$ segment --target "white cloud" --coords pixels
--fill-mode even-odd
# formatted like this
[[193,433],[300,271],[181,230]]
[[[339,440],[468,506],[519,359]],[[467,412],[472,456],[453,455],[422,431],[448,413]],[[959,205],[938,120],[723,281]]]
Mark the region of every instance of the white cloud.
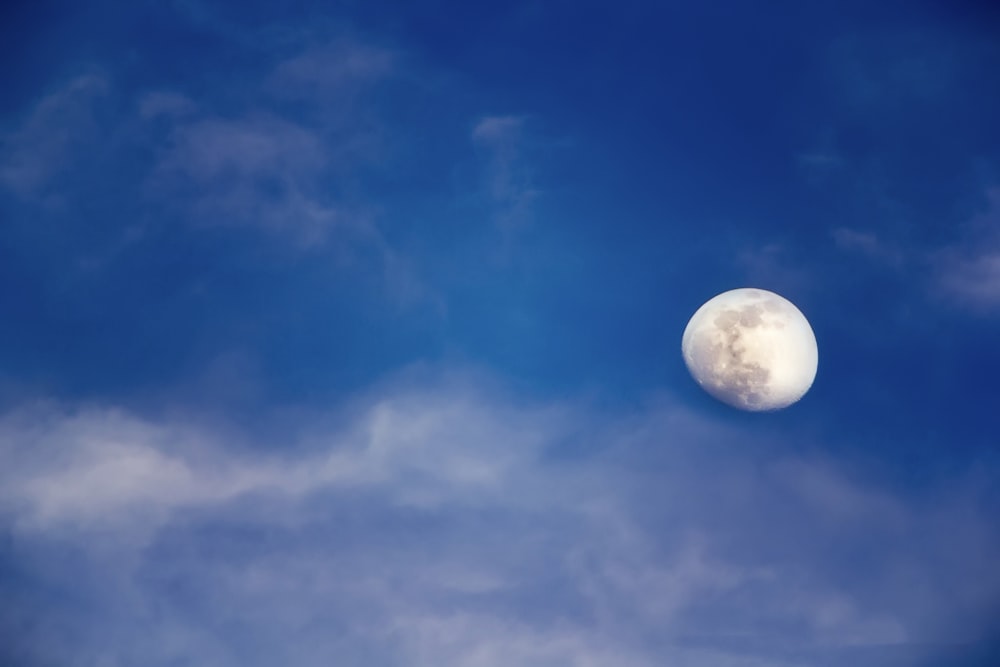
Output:
[[[630,414],[602,414],[574,401],[543,405],[517,401],[471,377],[390,383],[330,415],[305,415],[279,442],[183,418],[153,421],[118,409],[29,406],[0,417],[0,519],[24,547],[52,555],[72,544],[82,579],[68,584],[54,555],[27,564],[35,580],[59,582],[96,606],[92,616],[62,619],[84,634],[104,638],[108,660],[166,665],[171,659],[209,664],[320,664],[334,652],[348,664],[466,665],[675,665],[741,667],[815,664],[805,657],[838,647],[901,643],[940,630],[947,617],[967,617],[1000,591],[1000,580],[986,576],[984,554],[997,553],[997,533],[976,509],[976,495],[939,494],[935,512],[852,478],[833,464],[768,450],[766,433],[728,430],[665,400]],[[846,574],[838,568],[854,552],[869,554],[866,568]],[[936,550],[948,543],[947,560]]]
[[[0,425],[0,438],[6,465],[1,496],[18,508],[23,526],[43,531],[67,524],[113,525],[141,514],[146,527],[153,530],[173,509],[217,505],[250,493],[274,493],[295,498],[326,488],[382,487],[399,504],[431,507],[456,498],[470,501],[498,494],[513,470],[526,464],[553,433],[554,424],[541,415],[527,427],[508,422],[471,399],[462,400],[449,396],[394,396],[373,403],[349,428],[316,436],[308,455],[296,459],[232,454],[225,437],[182,426],[160,426],[116,410],[86,410],[74,414],[43,407],[8,416]],[[48,429],[21,431],[24,421],[48,423]],[[504,440],[510,444],[503,449],[493,447]],[[485,442],[491,446],[487,451],[475,446]]]

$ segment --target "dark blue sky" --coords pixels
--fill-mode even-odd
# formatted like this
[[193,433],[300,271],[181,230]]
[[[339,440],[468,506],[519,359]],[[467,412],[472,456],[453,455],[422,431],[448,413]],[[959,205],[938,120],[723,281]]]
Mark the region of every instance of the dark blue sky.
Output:
[[[0,335],[0,662],[21,665],[262,665],[806,667],[816,665],[985,667],[997,661],[1000,573],[998,418],[1000,362],[1000,14],[983,3],[818,3],[364,2],[175,2],[15,3],[0,10]],[[712,400],[688,376],[678,349],[686,320],[711,296],[742,285],[770,289],[792,300],[810,320],[820,347],[818,379],[801,403],[774,414],[742,414]]]

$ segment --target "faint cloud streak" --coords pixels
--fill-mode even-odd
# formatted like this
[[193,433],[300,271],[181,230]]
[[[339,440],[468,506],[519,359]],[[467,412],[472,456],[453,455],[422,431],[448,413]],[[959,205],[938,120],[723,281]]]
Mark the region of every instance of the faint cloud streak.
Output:
[[24,199],[55,197],[48,189],[53,179],[76,166],[82,152],[100,137],[100,126],[95,107],[109,92],[109,84],[101,73],[88,73],[77,77],[60,88],[43,97],[28,113],[15,129],[0,134],[0,184]]
[[965,225],[965,238],[960,242],[933,255],[931,263],[935,270],[938,287],[943,294],[977,310],[988,311],[1000,306],[1000,230],[1000,187],[992,187],[986,193],[986,207]]
[[532,215],[532,206],[541,193],[533,186],[529,168],[524,159],[525,135],[525,116],[505,116],[485,116],[476,123],[471,133],[472,143],[482,151],[485,157],[485,185],[486,195],[495,211],[495,221],[501,231],[508,233],[529,223]]

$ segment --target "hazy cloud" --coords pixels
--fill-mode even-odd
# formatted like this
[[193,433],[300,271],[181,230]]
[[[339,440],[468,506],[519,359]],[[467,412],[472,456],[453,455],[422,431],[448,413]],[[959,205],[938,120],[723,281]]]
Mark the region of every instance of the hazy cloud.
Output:
[[896,247],[882,239],[874,231],[865,231],[844,227],[840,227],[832,230],[831,235],[835,243],[839,248],[848,252],[860,254],[875,262],[896,268],[900,266],[904,259],[902,251]]
[[[43,554],[71,547],[81,553],[80,583],[60,582],[93,608],[90,614],[60,620],[26,609],[40,631],[62,622],[102,643],[105,659],[159,665],[182,659],[207,664],[318,664],[335,652],[349,665],[627,665],[682,664],[697,667],[816,664],[828,652],[854,646],[909,646],[916,639],[960,640],[949,624],[957,616],[972,621],[1000,591],[1000,579],[979,554],[995,553],[997,532],[976,508],[976,495],[941,494],[932,513],[920,502],[854,481],[834,464],[761,449],[765,438],[713,425],[667,400],[629,414],[602,414],[576,402],[534,404],[513,400],[474,378],[391,383],[337,413],[306,418],[278,444],[184,419],[150,420],[121,410],[42,405],[9,412],[0,421],[0,450],[4,459],[0,516],[20,542]],[[31,567],[34,581],[52,580],[63,570],[40,556]],[[863,568],[844,572],[840,564],[862,556],[869,559]],[[112,625],[132,639],[105,636]],[[130,620],[102,626],[109,615]]]
[[526,143],[525,130],[526,119],[522,116],[505,115],[501,116],[485,116],[476,123],[471,134],[472,142],[483,152],[485,176],[485,194],[495,212],[495,221],[501,230],[508,232],[527,223],[531,217],[532,205],[540,193],[532,181],[530,166],[525,161],[524,151]]
[[198,110],[196,103],[188,97],[179,93],[167,91],[154,91],[142,95],[138,100],[138,114],[142,119],[147,120],[162,117],[174,118],[188,115]]
[[286,235],[300,243],[308,245],[324,241],[333,228],[356,221],[319,196],[319,179],[326,165],[327,150],[317,132],[275,116],[262,115],[240,119],[202,118],[175,127],[168,147],[154,173],[151,193],[173,200],[179,200],[200,225],[249,226]]
[[845,252],[864,257],[874,263],[897,269],[913,267],[920,271],[919,278],[926,281],[930,292],[962,307],[976,311],[987,312],[1000,305],[1000,233],[1000,188],[987,189],[985,208],[957,227],[953,241],[943,247],[931,248],[903,244],[874,231],[842,227],[832,230],[831,235],[837,247]]
[[264,87],[275,95],[304,98],[315,101],[331,96],[342,104],[347,101],[362,88],[384,79],[392,74],[397,56],[390,50],[363,44],[344,38],[331,40],[324,44],[307,49],[303,52],[279,63],[265,81]]
[[[233,117],[203,111],[193,116],[185,100],[170,92],[146,94],[140,107],[144,116],[169,115],[175,120],[150,182],[150,192],[172,203],[179,200],[181,212],[203,225],[245,226],[282,236],[306,248],[331,240],[381,246],[384,242],[364,208],[364,200],[353,194],[359,183],[358,171],[376,163],[384,149],[379,130],[378,111],[364,96],[367,86],[390,75],[393,58],[392,53],[340,38],[283,60],[256,81],[241,84],[256,98],[247,111]],[[296,101],[295,114],[282,109],[282,100]]]
[[938,287],[948,296],[956,298],[962,303],[977,309],[992,309],[1000,304],[1000,230],[1000,187],[993,187],[986,192],[987,206],[963,227],[964,238],[958,243],[935,254],[931,261],[937,275]]
[[102,129],[96,106],[109,92],[109,85],[104,75],[92,72],[77,77],[54,91],[43,96],[12,129],[4,129],[0,134],[0,184],[24,198],[48,197],[47,187],[56,176],[81,166],[82,150],[91,146],[99,137]]
[[956,85],[963,48],[944,33],[900,29],[892,31],[857,32],[834,42],[830,57],[831,70],[842,93],[841,99],[850,107],[883,113],[887,105],[894,109],[899,104],[925,104],[939,100],[948,95]]
[[[403,96],[413,92],[399,81],[396,53],[343,36],[322,38],[314,34],[304,49],[231,80],[216,72],[219,97],[241,101],[238,112],[225,112],[181,89],[122,90],[104,73],[94,72],[79,76],[37,101],[0,131],[0,186],[16,194],[26,206],[48,205],[52,230],[67,223],[52,212],[57,203],[59,216],[83,206],[104,234],[89,234],[72,266],[93,272],[166,227],[183,227],[171,235],[217,228],[256,234],[290,249],[331,254],[341,266],[360,267],[380,280],[385,293],[398,307],[430,303],[440,311],[444,305],[420,277],[417,262],[394,247],[380,226],[380,203],[368,198],[368,179],[392,151],[381,100],[372,94],[375,85]],[[117,215],[128,210],[129,224],[116,230],[99,222]],[[113,194],[118,210],[102,210]],[[78,221],[73,232],[84,234]],[[115,171],[125,164],[128,172]]]

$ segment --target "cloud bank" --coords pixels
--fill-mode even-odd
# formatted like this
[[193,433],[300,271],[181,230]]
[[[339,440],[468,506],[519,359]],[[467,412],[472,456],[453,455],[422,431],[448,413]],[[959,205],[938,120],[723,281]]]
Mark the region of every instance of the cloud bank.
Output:
[[[345,409],[305,418],[285,436],[254,437],[238,429],[200,426],[193,420],[150,419],[119,409],[49,404],[21,406],[1,418],[3,562],[16,562],[22,576],[7,586],[0,629],[23,664],[235,664],[480,665],[834,665],[848,654],[859,664],[885,664],[886,655],[922,656],[932,644],[979,642],[989,633],[989,606],[1000,592],[1000,578],[989,559],[1000,537],[981,507],[989,497],[951,485],[924,496],[901,496],[854,477],[845,466],[769,447],[767,432],[735,430],[708,422],[666,397],[629,412],[596,411],[584,402],[536,403],[515,400],[482,378],[447,374],[385,384]],[[62,590],[75,604],[54,609],[38,602],[42,590]]]

